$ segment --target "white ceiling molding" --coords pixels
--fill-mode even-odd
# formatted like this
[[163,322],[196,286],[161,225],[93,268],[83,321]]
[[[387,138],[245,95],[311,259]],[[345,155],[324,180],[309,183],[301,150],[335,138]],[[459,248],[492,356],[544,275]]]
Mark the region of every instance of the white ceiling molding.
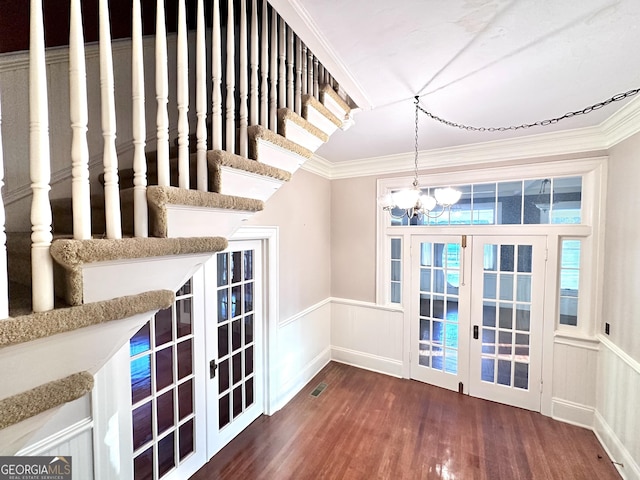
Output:
[[300,168],[304,170],[322,177],[328,179],[333,179],[333,171],[336,165],[319,156],[314,154],[311,158],[304,163]]
[[[419,153],[419,166],[421,170],[504,163],[510,161],[590,152],[607,150],[634,134],[640,131],[640,97],[630,102],[598,126],[533,135],[509,139],[424,151]],[[305,164],[305,169],[313,172],[318,171],[326,178],[337,179],[408,172],[413,170],[414,152],[401,154],[334,163],[316,155]]]
[[269,0],[270,4],[301,39],[337,81],[340,86],[361,109],[368,110],[373,108],[372,103],[363,89],[317,26],[307,11],[298,0]]
[[640,97],[639,95],[600,124],[600,128],[607,141],[607,148],[611,148],[639,131],[640,131]]

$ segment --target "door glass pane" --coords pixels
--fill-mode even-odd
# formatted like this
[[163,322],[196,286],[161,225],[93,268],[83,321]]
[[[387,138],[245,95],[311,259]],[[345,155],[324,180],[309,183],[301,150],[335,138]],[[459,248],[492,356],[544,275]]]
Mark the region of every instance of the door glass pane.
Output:
[[485,301],[483,304],[483,326],[492,327],[496,327],[496,316],[497,304],[494,302],[489,302]]
[[174,405],[173,390],[171,390],[158,397],[157,402],[157,429],[159,435],[174,425]]
[[175,438],[174,432],[172,432],[158,442],[158,469],[160,478],[164,476],[168,472],[175,467],[175,452],[174,448]]
[[244,252],[244,279],[249,280],[253,279],[253,250],[248,250]]
[[498,359],[497,383],[502,385],[511,386],[511,369],[512,363],[507,360]]
[[218,281],[217,283],[218,287],[223,286],[228,284],[228,253],[219,253],[217,256],[217,277]]
[[513,300],[514,276],[511,274],[502,273],[500,276],[500,300]]
[[172,314],[172,309],[168,308],[157,312],[155,318],[155,342],[156,346],[164,345],[172,340],[172,327],[173,323]]
[[151,359],[149,355],[146,355],[131,361],[131,382],[132,404],[135,404],[151,395]]
[[219,410],[218,414],[219,418],[219,428],[221,429],[225,426],[230,423],[230,393],[223,395],[219,400]]
[[225,356],[230,352],[229,345],[230,345],[229,338],[229,324],[228,323],[221,325],[217,328],[218,342],[218,358],[221,358]]
[[[530,317],[532,293],[532,281],[533,249],[531,245],[492,245],[490,249],[485,246],[484,251],[500,251],[500,258],[497,279],[500,302],[498,306],[497,333],[494,329],[496,318],[491,316],[495,311],[494,303],[485,301],[483,322],[481,356],[482,354],[481,380],[515,388],[528,389],[528,365],[530,349]],[[483,288],[490,290],[482,295],[493,297],[493,281],[487,281],[487,275],[494,275],[491,264],[488,269],[485,264]]]
[[181,461],[185,459],[185,457],[194,451],[194,424],[193,420],[190,420],[180,427],[179,432],[180,439],[179,444],[179,452]]
[[242,260],[242,251],[237,251],[232,253],[231,254],[231,272],[230,270],[231,283],[237,283],[242,281],[242,269],[243,265]]
[[484,272],[484,293],[483,297],[486,299],[497,299],[497,273],[488,273]]
[[153,446],[144,451],[134,458],[134,480],[145,480],[154,478],[153,457]]
[[[194,342],[191,311],[193,292],[190,279],[176,293],[177,300],[171,308],[160,311],[130,339],[130,356],[132,408],[134,478],[157,480],[178,467],[184,455],[178,458],[175,453],[195,450],[193,434],[189,438],[187,422],[193,427],[195,417],[194,390]],[[185,431],[184,439],[179,432]],[[145,401],[143,405],[136,404]],[[154,387],[152,392],[152,379]]]
[[522,389],[529,389],[529,365],[526,363],[522,363],[516,362],[514,365],[514,387]]
[[451,374],[458,374],[458,362],[459,328],[458,324],[459,290],[460,245],[456,243],[441,243],[421,242],[420,247],[420,266],[418,266],[420,275],[419,320],[419,365]]
[[186,298],[180,300],[176,302],[176,310],[178,330],[177,333],[178,337],[183,337],[192,333],[192,321],[191,312],[192,298]]

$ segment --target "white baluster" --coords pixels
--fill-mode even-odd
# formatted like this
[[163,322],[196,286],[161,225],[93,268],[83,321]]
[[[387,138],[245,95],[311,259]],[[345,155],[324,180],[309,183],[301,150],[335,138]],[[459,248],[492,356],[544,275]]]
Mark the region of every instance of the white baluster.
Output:
[[319,99],[319,80],[318,76],[319,76],[318,68],[319,64],[318,60],[314,55],[313,60],[313,96],[317,99]]
[[307,63],[307,47],[303,42],[301,60],[302,64],[302,94],[308,94],[308,86]]
[[293,32],[291,28],[287,27],[287,34],[286,38],[287,44],[286,63],[287,69],[287,86],[286,105],[290,110],[294,109],[294,46]]
[[[6,218],[4,205],[2,196],[0,194],[0,320],[9,317],[9,310],[8,306],[9,302],[7,260],[6,243],[5,222]],[[2,132],[2,120],[1,109],[2,99],[0,94],[0,192],[2,192],[2,188],[4,184],[4,164],[3,155]]]
[[249,125],[254,125],[258,124],[259,112],[259,87],[258,64],[259,48],[258,23],[257,4],[259,0],[252,0],[251,19],[250,59],[250,97],[249,120]]
[[204,4],[203,0],[198,0],[197,9],[196,42],[196,114],[197,118],[196,135],[196,167],[197,189],[201,191],[208,191],[207,161],[207,134],[206,121],[207,107],[206,46],[206,33]]
[[286,106],[286,58],[285,54],[286,50],[286,25],[283,19],[279,17],[278,38],[279,42],[278,43],[278,108],[282,108]]
[[168,80],[168,67],[167,44],[166,26],[164,0],[158,0],[156,12],[155,75],[157,110],[157,169],[158,185],[163,186],[170,186],[169,144],[168,92],[169,91]]
[[72,0],[70,7],[69,69],[70,101],[70,114],[72,133],[71,158],[72,162],[72,196],[73,230],[75,239],[89,239],[91,235],[91,218],[89,172],[89,153],[87,139],[88,110],[87,101],[86,71],[83,28],[80,0]]
[[309,48],[307,54],[307,84],[308,88],[307,93],[309,95],[313,95],[313,80],[314,76],[313,71],[313,54]]
[[212,147],[215,150],[222,150],[222,127],[223,123],[222,112],[222,95],[221,91],[222,75],[222,57],[220,7],[219,0],[214,0],[213,8],[212,45]]
[[133,179],[134,223],[134,236],[139,237],[148,237],[148,210],[146,192],[147,188],[147,167],[145,151],[146,139],[145,96],[142,14],[140,0],[133,0],[132,17],[132,84],[133,136],[134,152],[133,165],[134,175]]
[[101,93],[102,123],[104,146],[103,152],[106,236],[111,239],[117,239],[122,237],[120,212],[120,204],[118,180],[118,164],[116,148],[116,121],[113,65],[108,0],[99,0],[99,33]]
[[277,20],[277,16],[274,10],[272,8],[270,60],[269,75],[270,82],[269,97],[269,129],[275,132],[277,131],[277,98],[278,94],[277,89],[278,64],[277,63],[278,39]]
[[324,76],[325,72],[324,67],[322,64],[319,64],[318,69],[318,81],[319,85],[322,85],[324,81]]
[[233,0],[228,0],[227,25],[227,53],[226,70],[225,74],[226,78],[226,122],[226,130],[225,149],[231,153],[235,153],[235,83],[235,50],[234,27],[234,4]]
[[41,0],[31,0],[30,9],[30,88],[29,96],[30,120],[30,146],[29,150],[31,187],[33,195],[31,204],[32,244],[31,256],[32,262],[32,293],[33,311],[40,312],[54,309],[53,261],[49,251],[52,239],[51,227],[52,217],[49,199],[50,184],[50,158],[47,85],[45,57],[44,30]]
[[295,95],[295,100],[294,111],[299,114],[301,114],[301,106],[302,84],[302,43],[299,37],[296,36],[296,54],[295,58],[296,68]]
[[261,48],[260,71],[261,75],[260,96],[260,123],[264,128],[268,128],[269,108],[269,86],[268,82],[269,68],[269,55],[268,57],[269,45],[268,16],[268,9],[266,0],[263,0],[262,7],[262,27]]
[[178,0],[178,7],[177,57],[177,98],[178,120],[178,177],[179,187],[183,189],[189,189],[190,185],[189,178],[189,119],[188,121],[189,99],[188,47],[187,32],[187,26],[185,0]]
[[247,25],[246,0],[240,0],[240,11],[239,66],[240,70],[239,75],[239,100],[240,100],[238,121],[239,125],[239,131],[238,154],[246,158],[248,156],[248,140],[247,136],[248,116],[248,60],[247,37]]

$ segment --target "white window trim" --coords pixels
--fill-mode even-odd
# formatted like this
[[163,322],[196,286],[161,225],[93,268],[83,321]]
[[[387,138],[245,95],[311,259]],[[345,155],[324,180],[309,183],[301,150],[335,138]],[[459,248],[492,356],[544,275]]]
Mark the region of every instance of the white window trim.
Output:
[[[404,308],[408,300],[409,269],[403,267],[402,278],[402,304],[391,303],[389,290],[390,280],[390,238],[402,238],[403,262],[405,266],[410,259],[409,246],[411,235],[438,234],[462,234],[463,230],[471,234],[479,235],[486,233],[538,235],[543,233],[549,237],[548,248],[548,261],[557,266],[559,259],[560,237],[582,239],[580,317],[577,327],[559,326],[556,316],[558,304],[557,278],[548,278],[546,296],[556,300],[548,303],[545,318],[553,317],[555,327],[553,332],[578,338],[593,337],[597,332],[596,320],[600,318],[602,283],[604,232],[604,220],[606,188],[606,168],[608,156],[559,161],[551,161],[522,165],[515,162],[504,166],[470,170],[419,175],[420,185],[432,187],[535,178],[539,178],[542,172],[549,177],[579,175],[583,176],[582,201],[582,213],[583,223],[579,225],[545,225],[542,233],[539,225],[441,226],[389,226],[388,213],[377,207],[376,299],[377,305]],[[377,179],[377,197],[398,189],[405,188],[414,180],[410,175]],[[590,265],[589,272],[582,267]]]

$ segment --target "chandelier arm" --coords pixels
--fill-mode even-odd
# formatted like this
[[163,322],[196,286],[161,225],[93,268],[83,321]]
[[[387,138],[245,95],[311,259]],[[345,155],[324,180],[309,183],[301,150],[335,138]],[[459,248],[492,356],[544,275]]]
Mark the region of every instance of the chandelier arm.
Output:
[[440,117],[426,110],[418,105],[419,97],[415,96],[416,102],[416,113],[418,109],[434,120],[448,126],[468,131],[485,132],[498,132],[513,131],[541,126],[543,127],[558,123],[559,121],[576,116],[587,114],[604,107],[611,103],[620,101],[640,93],[640,88],[636,88],[623,93],[619,93],[606,100],[602,101],[579,110],[569,112],[559,117],[518,125],[494,127],[481,127],[471,126],[447,120]]

